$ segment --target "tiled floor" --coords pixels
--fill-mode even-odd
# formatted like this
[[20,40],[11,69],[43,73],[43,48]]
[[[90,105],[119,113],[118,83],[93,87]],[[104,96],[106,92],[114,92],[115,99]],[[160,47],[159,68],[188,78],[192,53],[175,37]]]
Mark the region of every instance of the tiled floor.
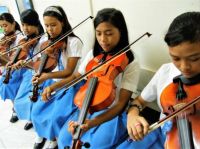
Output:
[[0,99],[0,149],[32,149],[33,147],[35,136],[34,130],[32,129],[25,131],[23,128],[26,122],[24,121],[18,121],[15,123],[14,124],[9,122],[12,112],[12,102],[11,104],[10,100],[6,100],[5,102]]

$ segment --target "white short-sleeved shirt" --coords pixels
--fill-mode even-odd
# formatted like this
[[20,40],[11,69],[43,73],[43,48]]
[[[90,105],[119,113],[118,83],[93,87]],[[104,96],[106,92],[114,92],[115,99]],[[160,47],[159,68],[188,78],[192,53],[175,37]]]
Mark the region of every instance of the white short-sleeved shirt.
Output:
[[[137,60],[138,59],[134,59],[134,61],[133,61],[126,67],[124,72],[119,74],[115,80],[115,84],[117,87],[117,98],[118,100],[118,96],[120,88],[122,88],[128,90],[132,92],[136,92],[137,88],[137,86],[139,79],[139,64]],[[86,56],[81,63],[78,69],[78,71],[81,75],[85,74],[86,70],[86,67],[90,60],[92,60],[94,58],[93,54],[93,50],[90,50]]]
[[[66,69],[67,63],[68,58],[73,57],[80,57],[81,59],[82,55],[82,47],[83,45],[79,38],[75,37],[73,37],[69,36],[68,39],[67,46],[65,50],[62,50],[60,58],[63,66],[64,68],[65,69]],[[51,72],[60,71],[59,68],[58,64],[55,69]],[[53,79],[56,81],[61,80],[59,79]],[[76,72],[77,69],[78,63],[75,69]]]
[[169,84],[173,82],[173,78],[181,74],[181,72],[177,69],[173,63],[169,63],[167,64],[163,64],[155,74],[151,80],[143,90],[141,93],[142,98],[146,101],[149,102],[153,102],[151,101],[157,100],[157,103],[161,110],[162,110],[162,108],[160,102],[160,97],[162,92]]

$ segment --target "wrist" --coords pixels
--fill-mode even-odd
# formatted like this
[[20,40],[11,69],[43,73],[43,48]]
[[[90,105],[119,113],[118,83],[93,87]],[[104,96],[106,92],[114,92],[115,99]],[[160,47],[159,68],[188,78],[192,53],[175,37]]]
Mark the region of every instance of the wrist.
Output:
[[139,115],[142,110],[143,109],[141,105],[134,103],[130,102],[127,109],[127,114],[132,113],[137,114],[135,115]]

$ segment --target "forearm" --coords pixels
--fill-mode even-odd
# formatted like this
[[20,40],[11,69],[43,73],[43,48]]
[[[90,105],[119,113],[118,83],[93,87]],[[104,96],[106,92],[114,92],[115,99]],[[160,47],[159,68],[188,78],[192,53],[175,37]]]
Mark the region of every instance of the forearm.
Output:
[[50,87],[52,91],[54,91],[64,86],[76,78],[76,76],[72,74],[72,75],[66,78],[54,83],[53,84],[48,87]]
[[63,70],[63,71],[49,72],[48,74],[49,78],[53,79],[54,78],[60,79],[61,78],[65,78],[69,76],[74,72],[70,70]]
[[[138,97],[131,102],[131,104],[128,109],[128,116],[131,115],[139,115],[140,111],[140,108],[137,108],[140,107],[143,109],[144,109],[147,103],[143,100],[141,96]],[[133,105],[135,106],[132,106]]]

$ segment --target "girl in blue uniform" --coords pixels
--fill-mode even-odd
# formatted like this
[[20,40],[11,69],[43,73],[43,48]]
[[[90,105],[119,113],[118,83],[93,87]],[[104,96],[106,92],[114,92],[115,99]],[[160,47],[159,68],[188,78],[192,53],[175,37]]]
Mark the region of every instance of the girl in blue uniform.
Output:
[[[62,126],[70,114],[71,110],[70,108],[70,104],[66,101],[69,96],[73,96],[74,92],[78,87],[77,85],[74,89],[70,90],[68,95],[63,96],[64,92],[55,96],[56,97],[47,102],[42,101],[40,96],[37,102],[33,104],[32,114],[31,115],[33,124],[36,132],[38,136],[35,142],[34,148],[40,148],[44,145],[45,139],[49,140],[47,147],[52,149],[57,147],[56,137],[58,137],[58,134]],[[63,41],[62,47],[58,50],[58,54],[57,65],[55,69],[50,72],[46,73],[43,72],[41,75],[36,74],[32,80],[33,84],[38,83],[42,85],[42,89],[48,86],[54,82],[58,81],[59,78],[64,78],[70,76],[74,71],[79,60],[81,56],[82,43],[80,39],[72,33],[66,37]],[[45,9],[43,16],[45,27],[49,36],[48,39],[52,41],[58,38],[72,29],[69,23],[66,15],[64,11],[61,7],[57,6],[50,6]],[[53,122],[55,121],[54,119],[57,115],[61,115],[59,121],[54,126]],[[60,110],[56,112],[53,110],[56,107]],[[66,109],[62,108],[65,107]]]
[[[137,85],[139,78],[139,65],[132,52],[130,50],[126,55],[128,59],[128,63],[124,71],[117,76],[114,81],[116,86],[116,96],[112,105],[105,109],[88,115],[87,119],[81,127],[83,129],[83,133],[81,136],[81,141],[90,143],[90,149],[108,149],[115,148],[119,144],[125,140],[127,135],[126,128],[126,115],[124,110],[128,102],[131,97],[132,93],[136,91]],[[103,54],[103,58],[98,62],[104,61],[108,55],[112,55],[121,50],[126,46],[129,45],[128,34],[127,27],[123,15],[120,11],[113,8],[107,8],[99,11],[94,21],[94,25],[96,38],[93,50],[88,53],[79,67],[78,72],[70,78],[77,78],[86,73],[86,67],[91,60],[98,55]],[[72,135],[74,131],[74,127],[78,126],[77,121],[80,110],[77,108],[61,130],[58,138],[59,148],[61,149],[67,146],[71,146],[72,139]],[[67,129],[70,131],[68,133]]]
[[[2,100],[10,99],[13,103],[18,90],[21,83],[21,77],[23,73],[24,72],[20,70],[18,71],[12,71],[11,76],[12,76],[10,79],[8,84],[3,83],[4,79],[5,81],[6,68],[5,70],[4,68],[2,77],[0,79],[0,95]],[[21,31],[19,24],[14,20],[13,16],[9,13],[2,13],[0,16],[0,27],[3,28],[4,32],[4,36],[15,36],[14,41],[13,39],[7,48],[7,50],[18,45],[20,40],[23,38],[23,35],[20,33]],[[13,108],[12,118],[11,116],[10,122],[14,123],[15,122],[19,119],[18,118]],[[10,52],[8,55],[12,60],[11,54]],[[14,53],[13,54],[14,56]]]
[[[32,103],[29,98],[32,88],[32,83],[30,78],[32,78],[32,71],[34,71],[34,70],[23,68],[25,71],[23,74],[21,84],[20,86],[17,94],[14,101],[14,107],[16,112],[19,119],[24,120],[28,120],[24,128],[26,130],[30,129],[32,127],[31,118]],[[34,53],[38,52],[40,48],[41,44],[41,42],[43,38],[33,39],[37,36],[41,36],[44,32],[43,28],[39,20],[39,16],[38,16],[37,12],[31,9],[29,9],[24,11],[23,11],[20,16],[23,31],[26,37],[23,39],[26,41],[34,40],[34,42],[24,47],[28,47],[27,48],[28,54],[27,59],[32,57]],[[13,68],[19,69],[21,65],[24,61],[23,60],[19,60],[16,64],[13,65]],[[36,58],[33,58],[33,62],[35,59]]]

